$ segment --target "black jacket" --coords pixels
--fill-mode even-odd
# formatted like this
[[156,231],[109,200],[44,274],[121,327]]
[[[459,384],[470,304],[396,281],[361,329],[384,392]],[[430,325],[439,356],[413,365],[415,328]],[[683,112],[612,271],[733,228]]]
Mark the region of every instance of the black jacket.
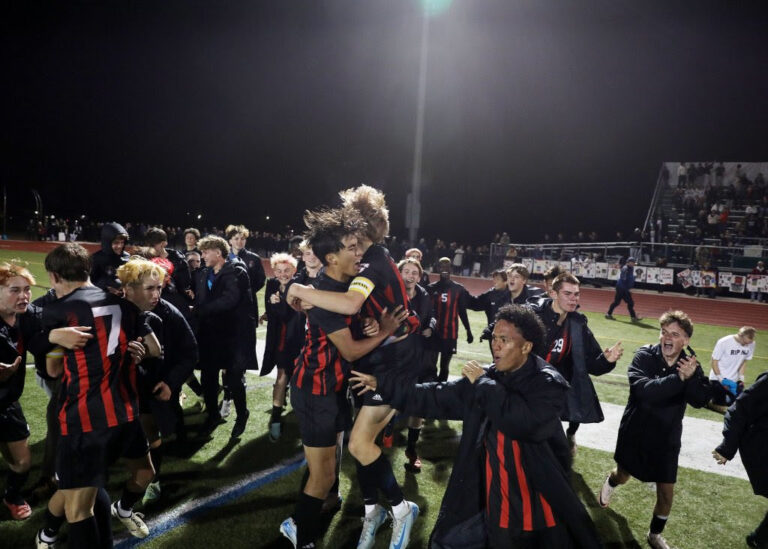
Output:
[[167,248],[165,250],[168,255],[167,259],[171,262],[174,268],[172,277],[173,283],[178,293],[186,298],[186,290],[193,288],[190,269],[185,255],[175,249]]
[[197,321],[197,335],[200,348],[201,365],[227,367],[236,361],[245,360],[248,346],[253,345],[252,357],[255,362],[255,332],[253,328],[251,296],[247,274],[244,267],[239,261],[235,262],[227,261],[213,280],[211,288],[208,288],[208,277],[212,267],[201,268],[195,277],[195,314]]
[[[268,375],[275,366],[286,367],[280,362],[291,357],[295,358],[300,354],[304,341],[306,316],[300,312],[296,311],[287,304],[284,293],[279,292],[280,282],[275,278],[267,279],[265,294],[265,309],[267,317],[267,331],[264,355],[260,375]],[[277,292],[280,293],[280,301],[276,304],[270,303],[270,297]],[[279,348],[282,340],[283,350]]]
[[149,399],[150,411],[154,417],[163,436],[168,436],[174,432],[176,425],[176,415],[172,400],[177,398],[183,384],[192,372],[198,360],[198,349],[196,340],[189,325],[179,310],[170,303],[161,299],[153,310],[156,320],[150,319],[150,325],[162,346],[163,352],[162,358],[151,358],[143,360],[138,369],[140,378],[139,382],[147,385],[151,390],[158,382],[163,381],[170,387],[172,394],[171,401],[161,401],[154,398]]
[[495,324],[495,315],[502,306],[512,303],[522,305],[531,302],[535,302],[544,297],[545,293],[542,289],[529,285],[525,285],[521,293],[513,300],[511,294],[508,288],[499,290],[492,288],[477,296],[469,296],[467,304],[467,308],[477,311],[482,311],[486,314],[488,326],[483,330],[482,339],[490,340]]
[[[597,395],[589,375],[602,375],[614,369],[616,364],[607,361],[600,346],[588,326],[586,316],[577,312],[568,313],[567,320],[570,324],[571,350],[570,357],[572,372],[567,399],[561,416],[561,420],[583,423],[594,423],[603,422],[604,416]],[[557,323],[559,316],[552,308],[552,298],[547,298],[528,304],[542,321],[549,332],[552,327]]]
[[[44,357],[45,348],[49,347],[41,329],[40,318],[40,310],[35,305],[29,304],[26,313],[16,315],[16,327],[11,327],[0,319],[0,363],[11,364],[21,355],[21,362],[17,370],[6,380],[0,383],[0,412],[20,399],[24,389],[26,373],[27,350],[38,356],[41,351]],[[13,343],[11,335],[14,331],[18,340],[18,347]]]
[[486,527],[483,520],[484,500],[484,436],[487,429],[494,428],[517,441],[521,449],[522,459],[531,490],[541,493],[550,504],[558,521],[565,524],[578,547],[600,547],[591,518],[570,486],[568,457],[562,449],[567,447],[559,416],[568,384],[557,371],[538,357],[530,356],[528,361],[517,371],[507,374],[496,371],[493,366],[473,384],[466,378],[446,383],[428,383],[404,387],[395,376],[381,376],[377,391],[391,399],[392,407],[407,415],[429,418],[463,420],[462,435],[450,477],[428,546],[434,549],[486,547]]
[[729,408],[725,416],[722,442],[716,449],[722,456],[730,460],[734,457],[738,449],[755,494],[768,497],[768,428],[768,372],[763,372],[757,379],[755,383],[743,392]]
[[690,379],[682,382],[675,366],[669,367],[662,355],[660,344],[644,346],[638,349],[628,370],[630,393],[626,407],[621,420],[614,459],[635,478],[645,482],[671,482],[658,476],[676,469],[681,442],[683,418],[687,404],[697,407],[703,407],[709,399],[708,382],[700,366]]
[[265,286],[266,275],[259,255],[246,249],[242,249],[236,256],[244,263],[248,275],[252,294],[253,310],[254,319],[258,321],[259,313],[258,301],[256,295],[261,288]]
[[91,259],[92,263],[90,277],[93,284],[102,289],[106,289],[107,287],[120,288],[121,284],[116,274],[118,268],[129,260],[129,254],[125,251],[120,255],[115,254],[112,250],[111,245],[112,241],[119,235],[125,235],[127,239],[128,234],[123,225],[113,222],[103,224],[101,235],[101,249],[93,254]]

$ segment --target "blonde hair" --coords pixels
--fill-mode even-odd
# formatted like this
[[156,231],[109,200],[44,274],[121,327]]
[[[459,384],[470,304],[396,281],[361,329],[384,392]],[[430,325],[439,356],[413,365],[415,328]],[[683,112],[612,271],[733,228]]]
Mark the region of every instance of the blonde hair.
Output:
[[18,276],[25,278],[30,285],[34,285],[36,280],[26,266],[21,264],[21,260],[13,259],[0,265],[0,285],[6,285],[9,279]]
[[421,265],[420,261],[410,257],[406,257],[400,261],[397,265],[398,269],[402,272],[403,267],[407,265],[411,265],[415,266],[418,270],[420,276],[423,275],[423,269]]
[[270,258],[270,264],[273,269],[276,265],[280,263],[287,263],[291,265],[295,269],[298,265],[296,258],[287,253],[282,252],[278,253],[274,253]]
[[755,328],[751,326],[743,326],[739,329],[738,334],[740,336],[745,336],[750,339],[754,339],[756,334],[756,328]]
[[247,239],[250,235],[249,230],[242,224],[238,225],[230,224],[225,228],[225,234],[228,240],[232,238],[238,234],[242,234]]
[[374,243],[381,243],[389,232],[389,216],[384,193],[368,185],[361,185],[357,187],[344,190],[339,193],[343,206],[356,210],[365,221],[364,235]]
[[155,278],[160,281],[164,281],[167,271],[157,264],[144,258],[137,256],[133,256],[130,260],[117,269],[117,275],[123,286],[128,285],[140,285],[145,278]]
[[198,241],[198,248],[202,251],[209,249],[219,249],[223,258],[228,258],[230,251],[230,246],[228,242],[219,236],[209,235]]

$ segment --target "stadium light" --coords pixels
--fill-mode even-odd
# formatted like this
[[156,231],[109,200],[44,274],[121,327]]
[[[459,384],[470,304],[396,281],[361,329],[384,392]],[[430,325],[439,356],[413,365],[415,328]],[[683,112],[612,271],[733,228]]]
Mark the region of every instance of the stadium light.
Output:
[[201,220],[202,214],[198,214],[197,217],[198,221],[200,218]]

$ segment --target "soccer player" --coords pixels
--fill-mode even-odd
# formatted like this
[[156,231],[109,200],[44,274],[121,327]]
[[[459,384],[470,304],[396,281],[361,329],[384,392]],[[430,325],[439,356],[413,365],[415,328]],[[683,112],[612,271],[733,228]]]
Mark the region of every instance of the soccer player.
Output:
[[185,229],[183,234],[185,247],[183,251],[185,255],[187,255],[192,252],[201,253],[197,246],[197,244],[201,237],[200,231],[195,228],[191,227],[186,229]]
[[31,287],[36,281],[27,268],[16,263],[0,263],[0,452],[9,466],[3,499],[3,503],[9,509],[12,520],[26,520],[31,514],[30,507],[21,495],[21,490],[28,477],[31,463],[31,457],[28,441],[30,431],[19,400],[23,392],[26,374],[26,362],[30,341],[37,329],[34,307],[30,305]]
[[280,438],[282,430],[281,416],[285,405],[288,382],[293,373],[294,363],[302,348],[304,341],[304,330],[305,316],[288,305],[285,296],[286,287],[296,273],[297,259],[286,253],[274,253],[270,259],[271,266],[275,276],[267,280],[265,294],[265,312],[261,319],[268,321],[264,357],[260,374],[266,376],[277,366],[277,375],[273,390],[273,399],[269,425],[269,440],[275,442]]
[[712,353],[711,368],[709,379],[720,384],[724,389],[718,393],[719,397],[714,399],[712,405],[717,411],[724,413],[727,406],[733,403],[735,399],[744,389],[744,377],[747,361],[751,360],[754,355],[756,329],[750,326],[742,326],[736,334],[726,336],[718,340]]
[[[725,417],[722,442],[712,453],[715,460],[722,465],[733,459],[738,450],[755,494],[768,497],[768,475],[765,465],[768,461],[768,431],[765,427],[768,417],[768,373],[762,373],[757,379],[755,383],[743,392],[729,408]],[[762,548],[768,547],[768,512],[754,531],[747,536],[746,542],[749,547]]]
[[693,333],[693,323],[683,311],[668,311],[660,317],[659,344],[642,346],[636,353],[628,370],[630,394],[620,425],[614,458],[617,466],[607,477],[598,495],[600,505],[607,508],[616,487],[626,483],[632,476],[643,482],[656,482],[656,502],[647,538],[649,545],[655,549],[665,549],[669,547],[662,534],[671,510],[677,473],[682,431],[682,422],[687,403],[699,408],[706,404],[709,397],[703,372],[695,356],[687,356],[685,350]]
[[150,447],[150,454],[155,472],[154,478],[148,486],[143,499],[144,504],[154,501],[160,497],[161,489],[159,480],[162,463],[162,434],[172,434],[176,425],[176,414],[172,404],[174,395],[178,395],[183,383],[190,375],[198,359],[197,344],[191,329],[184,316],[170,303],[160,297],[167,273],[154,262],[136,258],[131,259],[117,270],[127,300],[143,311],[152,311],[162,322],[152,326],[163,348],[163,357],[146,359],[138,368],[137,385],[140,416],[140,421]]
[[[398,268],[401,272],[408,296],[410,307],[417,314],[420,321],[419,331],[416,337],[420,344],[419,348],[421,352],[416,360],[422,367],[422,374],[417,381],[428,381],[429,372],[424,363],[424,355],[435,327],[436,321],[432,313],[432,300],[426,289],[417,283],[422,279],[423,271],[420,263],[412,258],[406,258],[398,263]],[[414,473],[419,473],[421,469],[421,463],[416,448],[423,425],[423,418],[417,417],[410,417],[408,421],[408,429],[407,444],[405,452],[408,462],[404,464],[407,470]]]
[[[49,501],[45,528],[37,533],[38,547],[51,547],[55,542],[58,530],[65,516],[70,526],[70,546],[75,547],[94,547],[111,546],[110,513],[124,524],[135,537],[147,537],[148,530],[140,515],[132,511],[133,505],[140,500],[154,474],[147,443],[138,420],[135,354],[160,357],[160,346],[145,317],[137,307],[92,285],[88,276],[91,264],[87,251],[77,244],[69,243],[56,247],[45,257],[45,268],[58,299],[43,308],[43,328],[47,331],[66,326],[90,327],[90,337],[83,336],[83,342],[65,352],[62,359],[50,360],[47,365],[48,373],[55,377],[63,374],[59,414],[61,437],[58,445],[56,473],[59,480],[59,489]],[[104,490],[109,466],[121,456],[126,458],[130,477],[120,499],[109,507],[109,498]]]
[[236,438],[243,434],[250,414],[247,407],[245,387],[245,361],[241,359],[244,344],[250,345],[250,340],[241,338],[244,329],[253,331],[251,295],[248,289],[248,277],[244,267],[239,260],[235,262],[229,260],[230,246],[222,237],[209,236],[200,240],[198,244],[202,252],[206,267],[202,268],[196,280],[194,313],[199,321],[198,336],[200,356],[201,378],[208,417],[204,429],[210,432],[223,421],[218,406],[219,370],[224,368],[226,384],[231,394],[237,414],[231,437]]
[[514,263],[507,270],[507,286],[509,291],[508,302],[515,304],[524,304],[528,302],[537,300],[544,296],[544,292],[535,286],[526,284],[531,274],[523,263]]
[[125,249],[129,236],[123,225],[113,222],[103,224],[101,232],[101,249],[93,253],[90,279],[94,285],[116,295],[120,295],[119,281],[116,274],[118,268],[130,258]]
[[487,326],[481,334],[480,341],[489,340],[489,347],[493,328],[492,324],[496,313],[504,304],[508,303],[507,274],[504,269],[499,269],[492,272],[492,287],[481,294],[477,296],[468,295],[467,308],[471,310],[482,311],[486,314],[487,322]]
[[[358,275],[353,279],[346,292],[323,291],[309,286],[293,283],[288,290],[289,303],[296,298],[316,307],[346,315],[355,314],[364,309],[365,315],[378,319],[384,309],[392,311],[400,307],[409,312],[406,289],[397,267],[382,244],[389,231],[389,216],[383,192],[366,185],[340,192],[344,207],[359,213],[366,225],[358,235],[358,245],[364,251]],[[407,543],[413,523],[418,514],[418,507],[415,503],[406,501],[392,471],[391,465],[376,443],[376,438],[393,416],[395,410],[377,393],[365,393],[351,433],[348,448],[358,464],[358,482],[362,490],[366,513],[358,549],[373,547],[376,532],[386,519],[388,513],[378,503],[378,489],[382,490],[393,508],[392,543],[404,547]],[[415,337],[410,337],[418,330],[419,320],[415,315],[410,315],[395,335],[360,361],[356,369],[374,373],[380,370],[394,371],[404,383],[412,383],[421,372],[417,361],[418,343]]]
[[[440,279],[426,287],[432,299],[433,310],[436,321],[434,336],[431,340],[431,349],[429,353],[433,378],[439,381],[447,381],[449,373],[450,362],[457,349],[458,327],[458,322],[460,318],[466,332],[467,343],[471,344],[474,340],[467,316],[466,305],[469,295],[463,285],[451,280],[451,262],[448,257],[439,258],[438,265]],[[439,375],[436,369],[439,355]]]
[[635,281],[634,268],[636,261],[634,257],[628,257],[626,263],[621,267],[620,274],[615,287],[615,298],[605,316],[606,319],[615,320],[612,313],[616,307],[620,304],[622,300],[626,302],[627,306],[632,322],[640,322],[642,319],[637,316],[634,309],[634,302],[631,294],[631,290],[634,286]]
[[559,418],[568,384],[558,372],[536,354],[545,351],[545,330],[533,312],[518,305],[506,305],[498,311],[493,334],[493,364],[487,369],[472,360],[462,368],[462,379],[446,383],[429,383],[407,386],[385,372],[372,376],[353,371],[350,381],[352,388],[384,394],[402,412],[429,418],[463,420],[462,434],[450,477],[429,543],[431,548],[600,547],[592,521],[570,484],[568,459],[561,460],[553,450],[558,440],[565,444]]
[[[299,549],[314,547],[319,531],[320,512],[325,499],[331,489],[336,477],[337,445],[351,422],[349,404],[346,398],[346,380],[351,367],[350,363],[370,352],[395,332],[400,323],[395,317],[401,310],[381,313],[377,334],[369,338],[353,339],[353,317],[315,307],[307,310],[308,326],[306,340],[291,380],[291,404],[297,416],[309,472],[309,476],[297,503],[293,517],[285,520],[279,530]],[[350,280],[357,275],[362,255],[355,232],[356,225],[339,210],[308,213],[304,220],[309,228],[308,242],[325,267],[325,271],[319,275],[316,282],[318,291],[337,293],[346,292]]]
[[407,259],[413,259],[419,262],[422,267],[422,273],[418,282],[421,287],[425,289],[430,283],[430,279],[428,274],[423,268],[423,256],[422,251],[418,248],[411,248],[405,251],[404,257]]
[[172,272],[169,272],[172,278],[175,287],[178,294],[186,299],[187,297],[187,292],[191,287],[191,278],[190,269],[184,254],[176,250],[167,247],[168,241],[166,232],[162,229],[154,227],[150,227],[146,232],[145,237],[145,242],[153,251],[155,257],[162,258],[168,260],[173,266]]
[[253,302],[254,321],[258,320],[259,316],[258,301],[256,295],[264,286],[266,279],[266,275],[259,255],[245,248],[247,240],[250,235],[249,229],[242,225],[229,225],[224,232],[231,247],[230,260],[236,257],[241,260],[244,264],[248,273]]
[[566,272],[559,275],[554,279],[550,297],[530,306],[541,319],[547,331],[547,351],[543,358],[560,372],[570,384],[566,403],[563,409],[561,419],[569,422],[566,434],[572,455],[576,450],[575,434],[581,423],[600,423],[604,418],[594,387],[588,375],[601,375],[612,371],[623,352],[622,342],[617,342],[610,348],[602,350],[588,326],[586,316],[578,312],[580,297],[580,281],[572,274]]

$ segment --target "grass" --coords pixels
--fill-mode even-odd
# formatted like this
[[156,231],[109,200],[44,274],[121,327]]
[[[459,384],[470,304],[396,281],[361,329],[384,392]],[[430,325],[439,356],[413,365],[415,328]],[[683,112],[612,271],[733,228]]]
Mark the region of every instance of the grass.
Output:
[[[273,445],[266,438],[267,411],[271,403],[271,381],[249,375],[248,400],[252,415],[241,441],[233,444],[229,438],[233,418],[216,430],[212,438],[194,438],[194,433],[203,416],[188,415],[190,442],[183,445],[170,440],[163,466],[163,495],[160,501],[142,510],[151,518],[180,504],[202,498],[246,476],[297,454],[301,450],[294,415],[287,413],[283,439]],[[666,536],[677,548],[740,547],[746,534],[759,522],[765,511],[765,502],[754,497],[747,481],[680,468],[676,497]],[[147,547],[257,547],[288,548],[276,527],[293,510],[302,472],[297,471],[193,519],[188,523],[143,545]],[[594,520],[607,547],[642,547],[656,496],[650,486],[634,480],[616,491],[610,510],[601,509],[596,503],[595,493],[614,464],[611,453],[581,447],[574,463],[573,485]],[[407,474],[403,468],[405,440],[401,433],[396,436],[394,449],[387,450],[407,498],[417,501],[423,513],[417,522],[410,547],[425,547],[436,516],[455,454],[461,423],[435,423],[425,427],[419,448],[424,470],[418,475]],[[587,313],[591,327],[601,345],[606,347],[618,340],[624,341],[625,355],[611,374],[592,379],[602,401],[625,405],[628,393],[626,370],[635,348],[655,341],[659,332],[650,320],[640,325],[631,324],[626,316],[607,322],[600,314]],[[330,521],[324,540],[324,547],[354,547],[359,533],[362,502],[356,486],[354,463],[345,451],[340,489],[344,499],[343,508]],[[28,486],[38,478],[43,446],[46,398],[34,381],[33,371],[27,370],[27,386],[21,402],[30,425],[33,466]],[[43,518],[43,502],[33,506],[33,517],[22,523],[13,523],[0,510],[0,547],[28,547]],[[717,339],[735,331],[729,327],[697,325],[692,343],[708,372],[708,358]],[[465,360],[489,361],[487,341],[467,345],[462,339],[451,365],[452,373],[457,374]],[[758,332],[756,356],[747,369],[748,383],[768,367],[768,332]],[[40,285],[48,284],[42,265],[43,253],[0,252],[0,260],[15,257],[27,260]],[[126,474],[119,466],[114,468],[108,490],[117,499]],[[484,326],[483,313],[469,312],[473,332],[478,338]],[[687,415],[721,422],[721,417],[709,411],[688,408]],[[375,547],[387,547],[389,528],[384,527]],[[35,298],[43,293],[45,288],[34,288]],[[122,525],[114,524],[116,535],[123,532]],[[0,479],[7,468],[0,461]],[[259,338],[264,339],[264,328],[259,329]]]

